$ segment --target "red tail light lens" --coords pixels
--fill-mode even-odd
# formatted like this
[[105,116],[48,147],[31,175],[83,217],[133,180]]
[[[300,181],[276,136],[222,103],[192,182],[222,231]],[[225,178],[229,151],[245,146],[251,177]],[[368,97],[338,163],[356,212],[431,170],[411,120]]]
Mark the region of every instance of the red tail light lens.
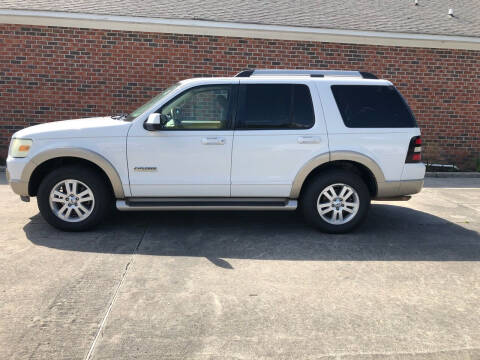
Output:
[[418,154],[414,154],[413,153],[412,160],[417,162],[421,161],[421,155],[420,153]]
[[411,139],[408,150],[406,158],[405,163],[416,163],[421,162],[421,150],[422,140],[420,136],[416,136]]

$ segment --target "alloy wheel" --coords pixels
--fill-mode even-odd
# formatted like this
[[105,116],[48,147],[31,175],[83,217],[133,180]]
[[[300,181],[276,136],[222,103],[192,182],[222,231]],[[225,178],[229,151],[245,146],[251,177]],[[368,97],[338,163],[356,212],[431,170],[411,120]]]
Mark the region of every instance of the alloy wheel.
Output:
[[89,186],[82,182],[74,179],[67,179],[59,182],[53,187],[50,193],[49,200],[50,207],[53,213],[59,218],[64,221],[71,222],[79,222],[84,220],[90,216],[94,208],[95,204],[94,194],[93,193]]
[[347,223],[353,219],[359,210],[360,202],[358,194],[356,190],[350,186],[342,183],[337,183],[328,186],[322,190],[317,200],[317,209],[319,214],[323,220],[330,224],[337,225],[342,225]]

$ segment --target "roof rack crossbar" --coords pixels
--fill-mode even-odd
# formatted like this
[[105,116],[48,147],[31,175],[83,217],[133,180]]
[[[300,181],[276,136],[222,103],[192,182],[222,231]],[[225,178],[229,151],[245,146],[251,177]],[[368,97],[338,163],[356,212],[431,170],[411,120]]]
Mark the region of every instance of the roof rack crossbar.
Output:
[[366,72],[355,71],[335,70],[298,70],[276,69],[249,69],[240,72],[234,76],[239,77],[264,76],[275,75],[288,75],[301,76],[322,77],[326,76],[353,77],[357,77],[369,79],[377,79],[376,75]]

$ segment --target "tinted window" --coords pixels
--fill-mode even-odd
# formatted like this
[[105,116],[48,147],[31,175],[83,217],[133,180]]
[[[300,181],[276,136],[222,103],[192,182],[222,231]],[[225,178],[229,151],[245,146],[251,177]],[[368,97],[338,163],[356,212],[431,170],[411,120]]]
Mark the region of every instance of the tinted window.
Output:
[[237,124],[237,129],[302,129],[311,128],[314,123],[314,117],[313,106],[309,90],[306,85],[292,84],[248,84],[240,86],[239,101],[239,110]]
[[177,130],[181,129],[186,130],[218,130],[228,128],[231,115],[230,108],[230,104],[232,89],[231,85],[215,85],[213,86],[201,86],[189,89],[184,92],[172,100],[161,108],[160,113],[166,116],[169,120],[164,127],[166,129]]
[[331,88],[345,125],[352,128],[372,128],[417,127],[416,122],[411,111],[403,98],[393,86],[375,86],[353,85],[333,85]]

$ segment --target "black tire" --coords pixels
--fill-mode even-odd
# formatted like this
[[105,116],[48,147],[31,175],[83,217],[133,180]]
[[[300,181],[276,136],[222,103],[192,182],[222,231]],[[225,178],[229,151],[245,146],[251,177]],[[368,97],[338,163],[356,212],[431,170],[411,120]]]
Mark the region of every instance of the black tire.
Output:
[[[370,204],[370,193],[364,181],[359,176],[352,172],[344,170],[339,169],[335,170],[330,170],[319,176],[308,183],[302,193],[300,200],[300,206],[306,220],[313,226],[324,232],[336,234],[349,232],[359,225],[365,220]],[[346,184],[357,192],[359,203],[358,210],[354,216],[347,222],[343,224],[332,224],[324,220],[317,209],[317,202],[322,191],[332,184]],[[327,213],[324,217],[333,216],[332,213]],[[349,216],[349,213],[345,212],[346,216]]]
[[[65,231],[84,231],[92,228],[101,222],[112,208],[113,196],[109,187],[106,183],[104,178],[96,170],[83,166],[65,166],[54,170],[50,173],[46,175],[40,184],[37,194],[37,202],[39,210],[43,217],[49,224],[58,229]],[[50,205],[50,194],[55,185],[62,181],[62,180],[72,179],[79,181],[88,186],[93,194],[94,200],[94,204],[93,209],[88,217],[81,221],[75,222],[71,222],[60,219],[54,212]]]

